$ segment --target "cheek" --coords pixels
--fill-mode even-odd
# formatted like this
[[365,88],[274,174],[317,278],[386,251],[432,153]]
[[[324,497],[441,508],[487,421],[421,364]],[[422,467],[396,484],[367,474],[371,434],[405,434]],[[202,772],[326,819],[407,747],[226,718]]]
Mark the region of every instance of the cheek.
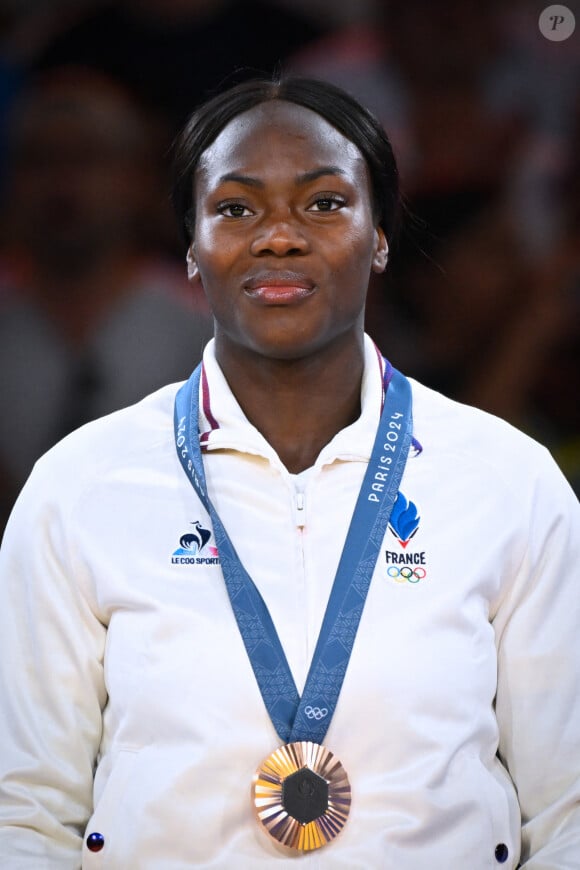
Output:
[[211,276],[220,276],[223,280],[236,269],[241,254],[240,245],[231,235],[220,232],[218,227],[211,222],[200,220],[196,225],[194,240],[194,247],[196,259],[201,276],[209,280]]
[[329,255],[333,264],[333,273],[338,276],[339,281],[351,280],[356,276],[358,282],[362,282],[366,285],[368,281],[375,251],[375,243],[374,232],[369,232],[368,227],[348,227],[341,235],[340,241],[336,242]]
[[223,280],[224,265],[223,263],[225,251],[224,246],[215,247],[209,234],[196,232],[193,247],[193,252],[199,275],[205,287],[210,286],[212,282],[219,279]]
[[343,236],[345,251],[348,250],[355,256],[372,258],[377,242],[377,233],[370,209],[361,205],[357,212],[349,223],[344,229]]

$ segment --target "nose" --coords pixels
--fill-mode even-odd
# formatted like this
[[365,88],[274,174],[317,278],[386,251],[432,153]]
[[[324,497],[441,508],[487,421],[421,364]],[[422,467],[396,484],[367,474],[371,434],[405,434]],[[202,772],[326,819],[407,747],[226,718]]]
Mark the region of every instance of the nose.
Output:
[[303,255],[308,252],[309,244],[307,239],[297,221],[290,216],[283,217],[273,217],[261,223],[251,244],[250,250],[253,256],[262,256],[273,255],[279,257]]

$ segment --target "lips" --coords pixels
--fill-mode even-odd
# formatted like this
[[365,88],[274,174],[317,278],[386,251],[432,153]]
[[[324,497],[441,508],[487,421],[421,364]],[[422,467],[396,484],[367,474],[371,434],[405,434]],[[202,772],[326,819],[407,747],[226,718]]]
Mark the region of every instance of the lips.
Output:
[[299,302],[313,294],[315,290],[315,282],[307,276],[301,273],[283,271],[268,271],[253,275],[244,282],[243,289],[247,296],[260,303],[270,305],[289,305]]

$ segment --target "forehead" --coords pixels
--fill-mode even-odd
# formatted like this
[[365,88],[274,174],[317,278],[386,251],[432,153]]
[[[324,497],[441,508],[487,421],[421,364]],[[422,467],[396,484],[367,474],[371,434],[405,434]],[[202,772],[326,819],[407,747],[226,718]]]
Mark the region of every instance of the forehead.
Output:
[[320,115],[310,109],[281,100],[263,103],[241,114],[228,123],[216,139],[202,155],[198,167],[198,177],[211,185],[212,181],[231,171],[259,171],[261,175],[281,175],[289,166],[298,173],[322,166],[337,166],[344,172],[360,180],[366,176],[367,168],[365,159],[356,145],[344,136]]

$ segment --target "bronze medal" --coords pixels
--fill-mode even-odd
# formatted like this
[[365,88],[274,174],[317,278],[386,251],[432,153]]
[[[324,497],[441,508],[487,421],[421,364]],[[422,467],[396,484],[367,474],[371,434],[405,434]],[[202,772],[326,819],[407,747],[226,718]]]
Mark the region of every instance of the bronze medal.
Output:
[[281,746],[265,759],[255,773],[252,786],[252,798],[255,812],[259,823],[270,836],[280,844],[295,851],[308,851],[322,847],[337,836],[345,825],[349,814],[351,801],[351,788],[345,769],[337,758],[325,747],[309,741],[300,741]]

